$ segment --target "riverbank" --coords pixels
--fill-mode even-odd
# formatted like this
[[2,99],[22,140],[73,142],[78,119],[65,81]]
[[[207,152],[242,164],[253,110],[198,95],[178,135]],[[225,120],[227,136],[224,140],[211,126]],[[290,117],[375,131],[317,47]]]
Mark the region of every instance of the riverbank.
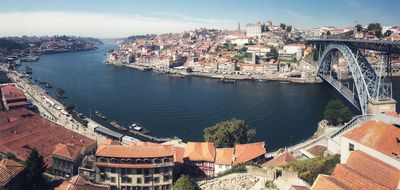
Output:
[[132,64],[124,64],[117,62],[106,62],[107,64],[119,67],[125,67],[142,71],[153,71],[158,73],[167,74],[173,77],[202,77],[221,80],[220,79],[242,80],[246,80],[258,82],[266,82],[271,81],[287,83],[313,84],[322,83],[323,81],[318,77],[309,77],[305,78],[297,77],[289,77],[282,74],[258,75],[229,74],[212,73],[200,72],[188,72],[185,70],[180,69],[159,67],[158,64],[154,63],[142,64],[138,63]]

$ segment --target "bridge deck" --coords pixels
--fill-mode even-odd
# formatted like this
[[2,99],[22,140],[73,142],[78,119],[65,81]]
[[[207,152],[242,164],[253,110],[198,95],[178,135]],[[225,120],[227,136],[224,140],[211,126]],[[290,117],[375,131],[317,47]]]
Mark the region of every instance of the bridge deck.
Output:
[[308,44],[330,44],[334,43],[339,44],[344,44],[349,46],[350,47],[355,47],[361,49],[365,49],[379,51],[389,53],[395,53],[400,54],[400,42],[385,41],[375,40],[361,40],[341,39],[307,39],[306,42]]
[[341,84],[339,81],[335,80],[332,76],[326,75],[319,75],[323,80],[327,82],[333,87],[347,99],[356,109],[360,110],[360,107],[357,100],[353,95],[353,92],[349,89]]

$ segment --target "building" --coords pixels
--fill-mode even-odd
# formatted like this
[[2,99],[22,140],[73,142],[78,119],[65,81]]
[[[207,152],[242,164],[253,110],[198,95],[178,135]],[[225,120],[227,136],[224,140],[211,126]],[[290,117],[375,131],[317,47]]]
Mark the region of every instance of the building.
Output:
[[215,176],[228,170],[234,165],[249,162],[253,162],[257,164],[262,164],[265,160],[265,155],[266,151],[264,142],[260,142],[245,144],[238,144],[231,148],[215,148],[213,143],[209,142],[188,142],[185,148],[183,159],[186,166],[192,166],[193,175],[197,176],[201,175],[210,176]]
[[223,173],[223,172],[228,170],[231,169],[233,162],[235,148],[218,148],[216,149],[215,168],[215,174]]
[[14,85],[16,84],[6,84],[1,86],[2,101],[5,109],[7,110],[25,107],[28,105],[27,98],[23,92],[23,91],[19,89]]
[[65,144],[61,143],[57,145],[56,145],[54,150],[52,154],[52,172],[54,175],[66,177],[70,177],[74,175],[78,174],[78,168],[81,163],[82,160],[84,155],[86,155],[86,151],[84,147],[80,146],[76,146],[73,144]]
[[192,175],[199,176],[205,175],[206,176],[213,176],[214,174],[214,164],[216,153],[216,151],[213,143],[209,142],[188,142],[185,148],[184,156],[183,157],[185,164],[185,165],[192,166],[193,168],[192,172],[193,171]]
[[355,150],[360,150],[398,169],[400,169],[400,128],[391,124],[380,121],[367,121],[360,126],[348,132],[342,136],[341,141],[341,163],[345,163],[350,155],[351,152]]
[[280,153],[275,157],[271,160],[268,161],[263,164],[262,165],[263,168],[276,167],[282,167],[286,165],[297,161],[297,159],[288,151],[286,150]]
[[[5,111],[0,111],[0,153],[6,154],[7,152],[15,155],[17,159],[24,160],[28,157],[32,149],[36,148],[39,153],[44,159],[49,171],[52,171],[53,159],[53,155],[57,144],[73,145],[82,148],[84,154],[93,154],[96,147],[96,141],[74,132],[48,120],[33,112],[25,108],[17,109]],[[55,152],[59,155],[59,152]]]
[[112,143],[109,141],[102,144],[100,144],[96,152],[96,156],[95,165],[98,170],[96,179],[96,183],[109,186],[111,190],[116,189],[164,190],[172,189],[172,181],[174,161],[174,150],[172,145],[164,145],[152,143],[137,143],[126,146]]
[[335,168],[331,176],[322,174],[318,175],[318,176],[312,187],[313,190],[323,190],[327,189],[344,190],[374,189],[387,189],[394,190],[399,189],[400,170],[362,151],[358,150],[352,151],[347,160],[346,163],[338,164]]
[[79,176],[74,176],[72,177],[68,180],[63,180],[63,181],[60,186],[56,187],[55,190],[106,190],[110,189],[106,186],[97,185],[89,183],[82,177],[78,175]]
[[279,54],[291,55],[295,55],[295,57],[298,61],[299,60],[303,57],[305,48],[305,45],[303,44],[288,44],[283,47],[283,52],[282,50]]
[[318,190],[327,188],[334,189],[389,189],[398,190],[400,186],[400,129],[397,124],[390,123],[399,123],[399,115],[395,113],[377,114],[373,118],[365,119],[367,118],[357,119],[361,123],[354,123],[352,128],[340,136],[340,143],[333,139],[328,140],[328,152],[341,152],[341,163],[336,166],[331,176],[320,174],[314,183],[312,189]]
[[246,27],[246,36],[251,37],[257,37],[261,36],[262,30],[262,25],[259,23],[255,24],[247,24]]
[[15,162],[17,161],[6,159],[4,159],[0,161],[0,189],[8,190],[8,189],[12,190],[13,189],[21,189],[21,182],[20,184],[21,177],[20,173],[24,170],[24,166],[22,164]]

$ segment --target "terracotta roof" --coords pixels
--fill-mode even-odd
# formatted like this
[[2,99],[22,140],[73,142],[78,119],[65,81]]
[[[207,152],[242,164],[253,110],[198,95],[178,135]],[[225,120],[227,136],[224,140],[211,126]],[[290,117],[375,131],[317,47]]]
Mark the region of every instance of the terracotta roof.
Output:
[[286,150],[285,151],[281,153],[271,160],[263,164],[262,163],[262,167],[266,168],[267,167],[275,167],[284,166],[290,163],[297,161],[297,159],[291,155],[291,153]]
[[184,163],[183,156],[184,156],[185,148],[181,147],[178,147],[174,146],[174,162],[177,163]]
[[70,178],[70,180],[64,180],[62,184],[54,189],[57,190],[106,190],[109,188],[105,186],[96,185],[92,184],[88,184],[84,178],[78,175]]
[[232,165],[234,153],[235,149],[233,148],[217,148],[216,151],[216,156],[215,163],[217,164]]
[[52,122],[47,120],[40,116],[24,108],[22,109],[4,111],[0,111],[0,148],[14,153],[18,159],[25,160],[28,156],[32,148],[36,148],[43,157],[48,167],[51,167],[51,156],[57,144],[61,143],[66,144],[72,144],[86,148],[91,147],[96,145],[96,141],[74,132]]
[[337,165],[332,175],[339,180],[350,187],[358,187],[361,189],[374,186],[377,189],[381,188],[382,189],[396,189],[399,183],[400,175],[400,171],[394,167],[387,164],[382,161],[371,156],[361,151],[353,151],[345,165]]
[[81,153],[82,147],[78,146],[73,145],[75,144],[65,144],[59,143],[61,144],[57,144],[52,154],[55,155],[67,158],[73,160],[78,157],[79,154]]
[[327,150],[327,147],[322,145],[317,145],[313,147],[306,150],[315,156],[323,156],[324,152]]
[[14,100],[25,99],[26,99],[26,97],[23,92],[23,91],[16,87],[15,84],[7,84],[2,86],[1,85],[1,89],[2,95],[6,101]]
[[138,145],[132,144],[127,146],[121,145],[103,145],[100,149],[100,145],[96,152],[96,156],[108,157],[123,158],[155,158],[160,157],[173,156],[174,155],[173,146],[171,145],[152,144]]
[[[400,143],[398,143],[398,139],[400,139],[400,128],[394,126],[390,124],[380,121],[369,121],[364,123],[359,127],[348,132],[343,136],[350,139],[355,141],[378,151],[391,157],[393,157],[398,160],[400,160],[399,156],[400,154]],[[396,153],[397,157],[394,155]]]
[[24,169],[24,166],[12,160],[6,159],[4,159],[0,161],[0,187],[4,187],[6,185],[16,176]]
[[339,187],[335,189],[339,189],[396,189],[399,184],[400,175],[400,171],[394,167],[387,164],[382,161],[371,156],[361,151],[352,151],[351,155],[345,164],[337,164],[331,176],[319,175],[317,179],[314,184],[312,189],[333,189],[333,187]]
[[233,164],[244,163],[252,160],[258,157],[265,155],[266,151],[264,142],[255,142],[257,143],[243,144],[239,144],[235,145],[235,153],[234,157],[235,157]]
[[191,161],[203,161],[214,162],[215,156],[215,148],[213,143],[209,142],[188,142],[186,146],[184,154],[184,158],[187,158]]
[[333,177],[328,175],[320,174],[319,174],[311,189],[314,190],[328,190],[326,189],[333,190],[352,190],[351,188],[343,184]]

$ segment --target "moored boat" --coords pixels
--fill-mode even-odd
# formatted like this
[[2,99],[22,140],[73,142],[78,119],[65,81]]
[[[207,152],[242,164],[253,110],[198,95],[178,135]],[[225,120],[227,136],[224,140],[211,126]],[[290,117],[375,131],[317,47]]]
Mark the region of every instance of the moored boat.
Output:
[[107,119],[107,117],[98,111],[95,111],[95,113],[99,118],[103,119]]
[[234,79],[221,78],[219,81],[222,83],[234,83],[237,81]]
[[115,128],[123,131],[127,131],[127,129],[118,124],[116,121],[112,121],[111,120],[110,125]]

